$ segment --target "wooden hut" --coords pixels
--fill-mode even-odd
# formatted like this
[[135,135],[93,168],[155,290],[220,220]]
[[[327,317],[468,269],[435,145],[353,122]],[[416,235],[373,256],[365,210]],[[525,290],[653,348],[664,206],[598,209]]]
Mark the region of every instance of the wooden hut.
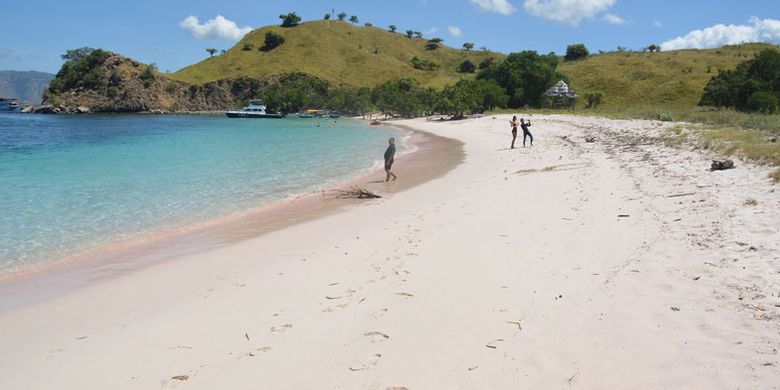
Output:
[[544,96],[549,97],[551,101],[551,106],[554,108],[573,108],[576,102],[577,95],[575,91],[568,86],[563,80],[560,80],[544,93]]

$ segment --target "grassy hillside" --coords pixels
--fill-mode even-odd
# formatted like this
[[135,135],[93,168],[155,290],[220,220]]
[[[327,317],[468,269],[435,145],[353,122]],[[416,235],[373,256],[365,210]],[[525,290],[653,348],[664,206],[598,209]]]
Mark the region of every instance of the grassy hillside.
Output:
[[43,92],[47,84],[54,78],[54,74],[32,71],[0,71],[0,97],[10,97],[19,99],[25,104],[40,104]]
[[[336,85],[345,84],[353,86],[371,86],[391,79],[414,76],[426,86],[441,87],[465,77],[474,77],[473,74],[456,73],[457,66],[467,58],[476,64],[489,57],[500,58],[504,56],[496,53],[455,49],[440,44],[440,48],[433,50],[425,50],[427,39],[411,38],[374,27],[355,26],[345,22],[324,20],[303,23],[295,27],[268,26],[253,31],[225,53],[218,55],[182,69],[171,75],[175,79],[192,83],[202,83],[235,76],[246,76],[259,79],[272,75],[293,72],[304,72],[328,81]],[[269,30],[282,35],[286,43],[266,53],[257,49],[264,45],[265,35]],[[441,65],[436,71],[415,70],[410,63],[414,56]],[[245,44],[252,45],[252,50],[243,50]]]
[[[754,57],[761,50],[778,47],[768,44],[746,44],[715,49],[687,50],[651,53],[628,52],[622,53],[612,53],[594,56],[585,60],[562,63],[559,67],[559,71],[570,79],[571,86],[582,96],[589,92],[600,91],[604,96],[601,110],[607,111],[652,109],[675,111],[696,108],[707,82],[720,70],[734,69],[737,64]],[[580,99],[579,105],[585,106],[585,99]]]

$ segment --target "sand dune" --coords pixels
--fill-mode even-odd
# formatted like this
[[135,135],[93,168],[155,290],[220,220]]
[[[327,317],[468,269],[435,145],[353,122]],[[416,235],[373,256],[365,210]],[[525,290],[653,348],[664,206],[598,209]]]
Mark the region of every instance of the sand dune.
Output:
[[[464,142],[465,161],[445,175],[401,192],[392,191],[394,184],[370,183],[368,188],[387,197],[354,205],[346,211],[282,229],[226,247],[165,262],[95,283],[57,298],[0,313],[0,389],[84,388],[272,389],[332,388],[343,389],[540,389],[687,388],[691,389],[778,388],[780,379],[780,193],[767,177],[767,169],[738,161],[736,170],[707,172],[711,156],[697,150],[667,148],[656,139],[668,124],[565,116],[534,116],[535,147],[511,150],[507,116],[452,122],[404,121],[400,124]],[[410,173],[400,160],[396,169],[401,181]]]

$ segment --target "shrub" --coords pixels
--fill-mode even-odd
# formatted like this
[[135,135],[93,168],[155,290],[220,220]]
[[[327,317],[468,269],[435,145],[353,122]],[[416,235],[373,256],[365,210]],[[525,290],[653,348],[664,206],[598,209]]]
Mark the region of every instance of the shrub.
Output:
[[473,49],[474,47],[474,43],[467,42],[462,45],[465,51],[469,51]]
[[349,20],[351,23],[355,24],[359,23],[359,20],[357,16],[356,15],[352,15]]
[[177,88],[175,83],[170,81],[166,83],[164,89],[168,94],[173,93],[175,92]]
[[411,61],[412,66],[416,69],[422,70],[431,71],[438,69],[439,65],[434,63],[434,62],[418,58],[416,55]]
[[492,57],[490,57],[481,61],[479,65],[479,69],[484,69],[488,68],[493,64],[494,60]]
[[153,83],[155,79],[155,75],[156,67],[154,64],[151,64],[146,66],[139,76],[139,78],[142,82],[145,88],[149,88]]
[[406,30],[405,33],[407,37],[408,38],[412,38],[414,35],[414,31],[412,30]]
[[293,27],[297,26],[301,21],[301,17],[299,16],[294,12],[291,12],[285,15],[280,15],[279,18],[283,20],[281,26],[286,28]]
[[572,44],[567,47],[566,53],[564,59],[566,61],[575,61],[581,59],[587,58],[589,54],[588,50],[584,44]]
[[586,108],[596,108],[602,103],[603,93],[599,92],[591,92],[587,94],[586,93],[587,104]]
[[270,31],[265,34],[265,39],[263,47],[259,48],[259,50],[264,51],[270,51],[284,43],[286,39],[281,35]]
[[324,20],[330,20],[332,16],[330,13],[326,13],[324,16]]
[[[772,97],[780,96],[780,75],[780,52],[772,49],[766,49],[758,54],[755,58],[742,62],[733,70],[721,71],[708,82],[699,104],[720,107],[733,107],[741,111],[747,111],[776,110],[772,106]],[[760,94],[752,99],[755,94],[763,91],[768,95]]]
[[431,50],[435,50],[439,48],[439,46],[437,43],[433,42],[429,42],[425,44],[425,49],[431,51]]
[[474,73],[476,70],[476,65],[471,61],[467,59],[468,60],[465,60],[458,66],[457,71],[461,73]]
[[242,50],[246,51],[250,51],[253,50],[254,46],[254,44],[250,43],[244,43],[242,49]]
[[660,114],[659,119],[660,121],[669,122],[673,121],[673,118],[671,113],[667,112]]
[[768,92],[754,92],[750,97],[747,102],[747,109],[751,111],[758,112],[765,114],[772,114],[776,112],[778,107],[778,101],[777,97],[772,94]]
[[343,12],[342,12],[337,15],[338,19],[338,20],[342,21],[346,18],[347,14]]

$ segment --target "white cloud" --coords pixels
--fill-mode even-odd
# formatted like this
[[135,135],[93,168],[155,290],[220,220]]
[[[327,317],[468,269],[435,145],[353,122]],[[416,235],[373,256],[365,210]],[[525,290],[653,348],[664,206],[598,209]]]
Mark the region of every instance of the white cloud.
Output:
[[780,43],[780,20],[768,19],[762,19],[754,17],[750,21],[751,25],[728,25],[718,24],[704,29],[691,31],[687,35],[669,40],[661,44],[662,50],[673,50],[693,48],[710,48],[733,44],[737,44],[745,42],[763,42]]
[[462,36],[462,31],[459,27],[455,26],[449,26],[448,29],[449,34],[454,37],[458,37]]
[[608,13],[603,17],[604,21],[610,24],[617,25],[623,25],[627,24],[627,21],[617,15],[609,13]]
[[470,2],[476,5],[484,11],[498,13],[504,15],[509,15],[516,12],[516,8],[507,0],[470,0]]
[[659,28],[663,26],[662,22],[656,20],[652,22],[653,27],[655,27]]
[[556,22],[564,23],[573,26],[578,26],[583,19],[591,19],[598,14],[609,9],[617,0],[525,0],[523,7],[531,15]]
[[194,36],[199,39],[216,39],[237,41],[253,29],[247,26],[239,28],[235,21],[229,20],[219,14],[213,19],[205,21],[202,25],[196,16],[189,15],[180,23],[180,27]]

